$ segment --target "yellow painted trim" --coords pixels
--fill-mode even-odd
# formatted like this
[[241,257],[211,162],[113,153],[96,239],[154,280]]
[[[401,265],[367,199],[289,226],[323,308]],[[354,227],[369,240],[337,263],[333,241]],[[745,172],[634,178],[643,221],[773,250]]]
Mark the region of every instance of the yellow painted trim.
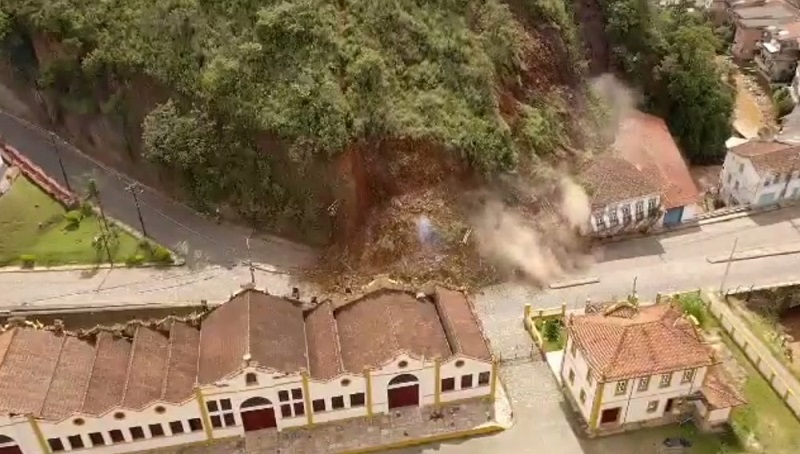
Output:
[[366,383],[366,397],[367,417],[373,417],[373,398],[372,389],[371,374],[369,368],[364,368],[364,375]]
[[590,415],[589,426],[589,430],[593,431],[596,429],[604,390],[605,382],[599,382],[597,389],[595,393],[591,411]]
[[440,406],[441,400],[441,363],[438,357],[435,361],[435,396],[434,404],[436,407]]
[[311,407],[310,396],[309,382],[308,373],[304,371],[302,374],[302,384],[304,396],[304,402],[306,410],[305,412],[307,417],[307,423],[310,427],[314,424],[313,417],[313,408]]
[[497,385],[498,377],[498,371],[499,369],[497,360],[495,359],[492,363],[491,389],[490,390],[491,401],[494,402],[496,398]]
[[417,446],[419,445],[438,442],[455,439],[498,433],[505,430],[503,427],[494,425],[468,430],[436,435],[392,443],[383,445],[364,448],[359,448],[354,450],[342,451],[336,454],[366,454],[371,453]]
[[43,433],[38,425],[37,421],[32,415],[28,415],[27,418],[30,425],[35,435],[40,446],[40,448],[43,454],[50,454],[51,451]]
[[524,306],[524,317],[526,320],[530,318],[531,312],[531,304],[529,303],[525,303]]
[[206,434],[207,440],[214,440],[213,431],[209,415],[207,409],[206,403],[204,397],[200,388],[195,388],[195,396],[199,406],[203,422],[204,430]]

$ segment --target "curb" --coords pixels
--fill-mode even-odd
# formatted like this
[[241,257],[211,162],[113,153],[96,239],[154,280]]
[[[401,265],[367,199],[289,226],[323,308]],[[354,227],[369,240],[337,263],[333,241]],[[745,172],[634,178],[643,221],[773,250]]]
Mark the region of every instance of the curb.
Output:
[[577,280],[567,281],[553,283],[548,286],[551,289],[561,289],[580,286],[594,284],[599,283],[600,279],[597,277],[592,277],[590,278],[581,279]]
[[170,268],[181,267],[186,264],[182,261],[169,264],[153,263],[147,263],[131,267],[127,266],[123,263],[90,265],[69,265],[49,267],[31,268],[30,269],[12,266],[0,267],[0,274],[25,273],[67,272],[76,271],[94,271],[118,269],[122,269],[131,270],[145,268]]
[[500,425],[491,425],[486,427],[424,437],[411,440],[407,440],[364,448],[360,448],[352,450],[339,451],[337,454],[365,454],[417,446],[425,444],[470,437],[494,434],[507,430]]
[[757,252],[753,251],[740,253],[742,255],[734,255],[731,259],[730,255],[726,256],[708,257],[706,259],[708,263],[714,264],[743,261],[769,257],[789,255],[800,253],[800,247],[796,247],[788,250],[780,251],[759,251]]

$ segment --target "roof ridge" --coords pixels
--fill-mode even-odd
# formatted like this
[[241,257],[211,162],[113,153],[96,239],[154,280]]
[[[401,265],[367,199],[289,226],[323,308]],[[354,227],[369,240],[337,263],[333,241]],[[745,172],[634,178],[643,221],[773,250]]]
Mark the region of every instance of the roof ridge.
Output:
[[131,370],[137,351],[136,347],[139,342],[140,335],[138,335],[139,331],[143,326],[139,325],[134,332],[133,339],[127,365],[125,382],[121,398],[117,405],[125,406],[125,400],[126,400],[129,388],[131,376]]
[[168,384],[169,374],[169,367],[171,363],[173,348],[174,339],[173,332],[175,328],[177,321],[173,320],[169,330],[169,334],[168,349],[164,366],[164,375],[161,388],[160,397],[162,400],[165,399],[165,396]]
[[434,288],[434,295],[435,301],[434,306],[439,322],[444,328],[445,339],[448,343],[451,353],[461,353],[463,350],[456,336],[452,332],[453,328],[451,320],[443,310],[443,305],[439,294]]
[[86,387],[83,393],[83,396],[81,400],[80,410],[82,411],[85,406],[86,399],[88,395],[89,388],[90,388],[93,376],[95,369],[97,358],[99,352],[101,340],[100,338],[103,333],[111,334],[107,332],[101,332],[96,336],[95,341],[95,353],[92,362],[91,370],[89,374],[88,380],[86,382]]
[[327,304],[330,306],[331,316],[334,334],[334,348],[337,360],[338,363],[342,372],[347,372],[346,368],[344,364],[343,357],[341,350],[341,343],[338,328],[338,323],[335,316],[334,309],[332,302],[328,301],[322,304]]
[[51,389],[54,379],[55,373],[61,360],[64,351],[64,347],[68,336],[64,335],[61,340],[61,344],[58,355],[52,370],[50,374],[47,386],[47,390],[45,391],[39,411],[35,414],[38,416],[42,416],[47,400],[47,398]]
[[[623,332],[613,354],[611,359],[606,366],[606,369],[610,369],[616,363],[621,352],[622,345],[625,343],[625,340],[628,335],[629,328],[636,325],[628,325],[622,327]],[[604,370],[600,372],[605,376],[608,370]]]

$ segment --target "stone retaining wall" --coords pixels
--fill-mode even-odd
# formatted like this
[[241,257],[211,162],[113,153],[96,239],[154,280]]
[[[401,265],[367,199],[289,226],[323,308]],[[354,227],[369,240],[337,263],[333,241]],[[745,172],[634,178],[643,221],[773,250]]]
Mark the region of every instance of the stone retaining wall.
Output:
[[66,209],[71,210],[77,207],[79,203],[79,198],[73,193],[68,190],[56,180],[49,176],[39,167],[17,150],[9,145],[3,143],[2,137],[0,139],[0,152],[10,165],[17,167],[25,176],[31,180],[44,191],[64,206]]

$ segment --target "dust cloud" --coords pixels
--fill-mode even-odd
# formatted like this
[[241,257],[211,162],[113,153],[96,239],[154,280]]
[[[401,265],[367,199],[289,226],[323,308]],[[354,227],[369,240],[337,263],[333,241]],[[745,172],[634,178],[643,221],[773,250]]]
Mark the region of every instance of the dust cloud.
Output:
[[580,186],[566,177],[562,177],[544,192],[549,196],[537,199],[538,211],[527,215],[518,208],[511,208],[495,197],[489,197],[473,218],[473,229],[479,252],[488,259],[493,261],[502,269],[522,275],[528,280],[540,285],[551,283],[565,274],[587,265],[590,259],[582,233],[587,231],[590,212],[589,198]]
[[595,78],[590,81],[590,87],[595,96],[601,101],[606,111],[606,115],[604,121],[598,126],[602,135],[612,140],[617,130],[620,119],[636,109],[641,104],[643,97],[639,91],[627,85],[611,74],[604,74]]

